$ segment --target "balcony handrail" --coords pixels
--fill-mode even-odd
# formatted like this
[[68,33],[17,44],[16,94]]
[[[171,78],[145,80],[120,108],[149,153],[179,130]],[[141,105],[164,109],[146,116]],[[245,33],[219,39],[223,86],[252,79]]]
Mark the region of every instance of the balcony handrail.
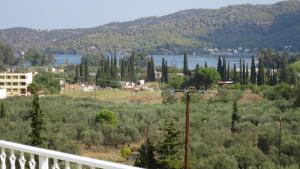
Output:
[[2,140],[0,140],[0,148],[3,148],[22,152],[27,153],[33,154],[44,157],[51,158],[64,161],[78,164],[97,168],[112,169],[142,169],[140,168],[126,165],[117,163],[100,160],[90,158],[61,152],[46,149],[30,146],[17,143],[10,142]]

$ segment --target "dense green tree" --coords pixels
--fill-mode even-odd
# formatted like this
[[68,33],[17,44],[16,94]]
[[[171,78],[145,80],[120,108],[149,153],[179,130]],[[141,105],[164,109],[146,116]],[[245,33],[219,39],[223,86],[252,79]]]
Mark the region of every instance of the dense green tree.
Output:
[[263,85],[264,83],[264,72],[265,74],[264,69],[263,57],[260,57],[259,60],[258,68],[257,81],[257,85]]
[[6,116],[6,112],[5,108],[4,103],[5,102],[1,101],[0,110],[0,118],[2,119]]
[[88,82],[89,74],[88,62],[86,61],[84,61],[84,71],[85,69],[84,77],[84,81],[87,82]]
[[55,57],[52,55],[48,55],[37,49],[29,49],[25,54],[25,59],[30,62],[31,65],[36,66],[43,66],[53,64],[55,61]]
[[222,77],[222,66],[223,68],[222,64],[222,60],[220,55],[218,58],[217,66],[217,70]]
[[296,107],[300,107],[300,86],[298,83],[295,91],[295,96],[296,98],[294,104]]
[[199,89],[202,87],[207,90],[212,84],[217,82],[220,78],[220,76],[216,69],[212,68],[200,68],[195,74],[193,78],[194,83],[196,88]]
[[95,79],[96,84],[98,84],[101,80],[101,74],[102,76],[101,68],[99,67],[96,74]]
[[243,83],[243,74],[242,70],[243,70],[242,64],[242,60],[240,57],[239,71],[239,77],[240,85],[244,84]]
[[183,74],[187,76],[188,74],[189,76],[188,62],[187,54],[185,51],[184,55],[183,68]]
[[82,82],[84,79],[84,66],[81,62],[79,65],[80,82]]
[[250,80],[250,81],[252,84],[256,84],[256,68],[254,56],[252,56],[251,65]]
[[155,80],[155,74],[154,63],[153,56],[151,56],[151,57],[147,64],[147,81],[152,82],[156,81]]
[[80,81],[80,72],[79,74],[80,69],[79,71],[80,67],[79,69],[80,66],[77,65],[75,71],[75,73],[74,82],[77,83]]
[[221,153],[217,153],[213,155],[204,160],[199,164],[196,164],[200,166],[200,168],[211,169],[238,169],[238,163],[236,159],[232,156],[226,155],[228,154]]
[[226,59],[227,58],[223,57],[222,71],[222,80],[225,81],[227,80],[227,76],[226,78],[227,72],[226,63]]
[[249,75],[249,71],[248,64],[246,64],[246,69],[245,80],[245,84],[248,84]]
[[147,139],[146,144],[142,144],[142,145],[139,150],[139,156],[136,160],[135,162],[135,166],[151,169],[156,169],[156,165],[157,161],[156,161],[154,153],[155,149],[155,148],[152,144],[149,139]]
[[284,53],[281,60],[283,61],[281,61],[280,74],[280,82],[288,82],[288,74],[287,70],[288,60],[288,53]]
[[227,66],[227,73],[226,77],[227,79],[225,80],[230,80],[230,63],[228,61]]
[[0,43],[0,65],[4,66],[7,65],[11,66],[16,65],[17,61],[17,59],[14,53],[14,50],[9,46],[2,43]]
[[163,57],[162,62],[162,73],[161,82],[164,83],[168,83],[168,70],[167,63]]
[[236,82],[238,81],[238,76],[236,66],[236,64],[234,64],[233,75],[233,81]]
[[207,62],[205,62],[204,67],[207,68],[208,67]]
[[44,115],[42,110],[40,106],[39,97],[37,94],[35,94],[33,100],[32,105],[32,109],[29,114],[29,118],[31,119],[31,130],[32,130],[30,134],[31,141],[31,145],[41,147],[46,147],[46,136],[45,138],[46,132],[45,123],[44,119]]
[[233,105],[233,111],[231,117],[231,129],[232,133],[235,133],[237,130],[237,126],[236,126],[240,118],[238,111],[237,101],[235,101]]
[[135,54],[133,51],[130,57],[130,63],[129,61],[130,65],[130,80],[131,82],[135,82],[136,80],[135,64]]
[[100,127],[102,128],[102,132],[104,136],[104,141],[107,145],[108,141],[108,137],[110,132],[111,127],[113,127],[117,124],[117,120],[115,115],[114,112],[107,110],[103,110],[98,113],[97,113],[95,118],[94,121],[96,125],[96,127]]
[[166,122],[165,127],[163,131],[163,137],[162,142],[161,142],[156,146],[156,150],[158,157],[158,168],[169,169],[181,169],[182,167],[182,154],[180,150],[182,145],[181,141],[180,140],[180,133],[177,129],[174,121],[172,120],[171,120]]
[[246,68],[245,66],[245,62],[243,59],[242,70],[242,84],[246,84],[246,70],[245,72]]

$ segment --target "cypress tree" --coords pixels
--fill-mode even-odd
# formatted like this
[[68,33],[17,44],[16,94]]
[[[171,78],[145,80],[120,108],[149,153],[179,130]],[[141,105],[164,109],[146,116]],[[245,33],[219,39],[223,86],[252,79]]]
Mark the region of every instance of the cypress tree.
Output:
[[236,64],[234,64],[233,77],[233,81],[236,82],[237,82],[237,75]]
[[223,58],[222,71],[222,80],[225,81],[227,80],[227,76],[226,78],[227,73],[226,64],[226,60],[224,56]]
[[240,68],[239,73],[239,79],[241,86],[243,83],[243,79],[242,68],[243,70],[242,65],[242,61],[240,57],[240,65],[239,70]]
[[115,79],[114,74],[115,76],[114,69],[114,61],[112,57],[111,56],[110,63],[110,72],[111,80],[114,80]]
[[135,70],[134,59],[135,55],[134,57],[134,52],[132,52],[132,55],[130,57],[130,80],[131,82],[135,82],[136,81]]
[[151,82],[154,82],[155,80],[155,67],[154,69],[155,65],[154,67],[154,60],[152,55],[151,57],[150,71],[150,78]]
[[81,62],[79,66],[80,78],[80,82],[82,82],[84,78],[84,70],[83,65]]
[[161,83],[165,83],[165,60],[163,57],[162,62],[162,70]]
[[243,68],[242,75],[243,83],[241,84],[246,84],[246,77],[245,66],[245,62],[243,59]]
[[88,66],[88,62],[85,60],[84,64],[85,62],[85,68],[84,81],[87,82],[88,82],[89,72]]
[[99,67],[96,74],[95,78],[96,84],[100,81],[101,77],[102,72],[101,74],[101,68]]
[[188,64],[187,55],[186,51],[184,54],[184,58],[183,69],[183,74],[187,76],[188,74],[189,76]]
[[110,60],[108,56],[107,57],[105,64],[105,72],[106,78],[107,80],[111,80],[110,64]]
[[117,80],[118,78],[118,66],[117,61],[116,52],[114,55],[114,80]]
[[280,78],[280,82],[288,82],[287,72],[288,58],[288,54],[286,53],[284,53],[282,57],[281,65]]
[[207,68],[208,67],[207,62],[205,62],[204,67]]
[[1,101],[0,114],[0,118],[4,118],[6,116],[6,112],[5,108],[4,103],[5,102]]
[[219,73],[221,77],[222,75],[222,61],[220,56],[219,56],[217,64],[217,70]]
[[168,64],[166,60],[165,65],[165,83],[169,84],[168,83]]
[[228,61],[227,66],[227,77],[226,75],[227,79],[225,80],[230,80],[230,65]]
[[80,72],[79,68],[80,69],[79,67],[81,67],[77,65],[76,68],[75,77],[74,78],[74,82],[77,83],[80,81],[80,77],[79,70]]
[[237,130],[236,126],[240,118],[239,113],[238,115],[238,110],[237,101],[234,101],[233,107],[233,111],[231,117],[231,129],[232,133],[235,133]]
[[248,62],[246,65],[246,71],[245,80],[245,84],[248,84],[249,75]]
[[45,147],[46,140],[45,135],[44,137],[46,131],[44,117],[43,119],[44,115],[42,109],[40,108],[39,97],[37,94],[35,94],[33,99],[32,106],[32,111],[30,111],[29,118],[31,118],[31,128],[32,130],[30,136],[31,140],[31,144],[32,146]]
[[121,81],[125,81],[124,75],[125,71],[125,67],[124,60],[122,59],[120,60],[121,64],[121,74],[120,72],[121,76]]
[[258,86],[259,85],[263,85],[264,83],[264,68],[263,57],[260,57],[259,60],[258,68],[257,81]]
[[251,67],[250,81],[252,84],[256,84],[256,69],[254,56],[252,56]]

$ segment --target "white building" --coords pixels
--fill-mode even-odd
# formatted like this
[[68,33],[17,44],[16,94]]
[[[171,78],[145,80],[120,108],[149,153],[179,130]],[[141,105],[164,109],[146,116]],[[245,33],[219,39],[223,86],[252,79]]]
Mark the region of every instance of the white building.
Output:
[[6,73],[0,73],[0,88],[5,89],[6,89],[6,95],[9,96],[14,96],[27,95],[28,93],[27,89],[28,85],[32,83],[33,79],[33,74],[31,73],[8,73],[4,72]]
[[6,89],[2,88],[0,88],[0,99],[5,99],[7,95],[6,93]]

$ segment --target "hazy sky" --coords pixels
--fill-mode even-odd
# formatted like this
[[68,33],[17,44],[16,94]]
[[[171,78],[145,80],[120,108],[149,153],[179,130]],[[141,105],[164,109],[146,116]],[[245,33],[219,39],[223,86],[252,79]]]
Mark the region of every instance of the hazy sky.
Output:
[[181,10],[195,8],[217,8],[233,4],[249,3],[256,4],[270,4],[280,1],[278,0],[0,0],[0,29],[12,27],[26,27],[40,29],[76,28],[92,27],[115,21],[126,21],[148,16],[159,16],[175,12]]

